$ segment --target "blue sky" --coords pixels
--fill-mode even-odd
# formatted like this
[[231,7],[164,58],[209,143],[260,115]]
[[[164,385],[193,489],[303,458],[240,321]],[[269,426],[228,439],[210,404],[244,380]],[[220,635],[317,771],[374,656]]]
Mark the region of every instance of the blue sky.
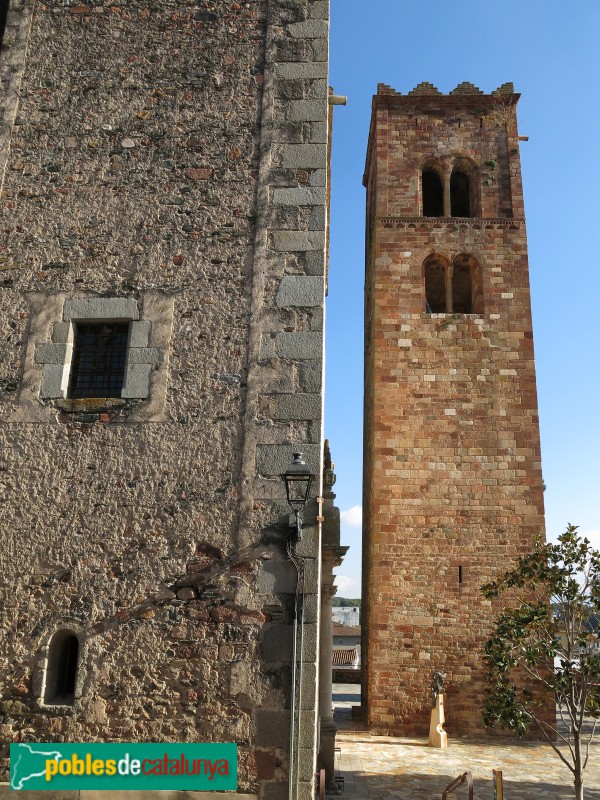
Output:
[[405,94],[422,81],[430,81],[446,94],[464,80],[472,82],[486,93],[511,80],[522,96],[518,108],[520,134],[531,137],[521,147],[527,225],[544,477],[547,533],[550,539],[563,531],[569,521],[580,526],[600,549],[600,312],[600,254],[595,253],[595,233],[600,224],[600,158],[600,51],[597,40],[600,29],[600,4],[595,0],[578,0],[571,4],[550,0],[509,0],[500,4],[481,0],[413,2],[406,0],[331,0],[330,84],[337,94],[348,95],[348,106],[335,108],[332,171],[330,284],[327,311],[327,368],[325,436],[330,439],[337,474],[336,493],[343,520],[342,543],[352,546],[339,572],[340,596],[360,596],[360,509],[362,498],[362,314],[364,266],[364,193],[362,179],[372,97],[380,81]]

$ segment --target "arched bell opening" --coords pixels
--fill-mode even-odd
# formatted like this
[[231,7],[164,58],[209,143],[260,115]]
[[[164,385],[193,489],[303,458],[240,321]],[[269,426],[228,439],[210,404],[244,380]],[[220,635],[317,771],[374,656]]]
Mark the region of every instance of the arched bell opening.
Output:
[[428,217],[444,217],[444,195],[442,179],[437,171],[430,167],[425,167],[422,172],[422,202],[423,216]]
[[472,217],[471,200],[471,184],[469,176],[464,172],[456,169],[451,173],[450,184],[451,212],[451,217]]

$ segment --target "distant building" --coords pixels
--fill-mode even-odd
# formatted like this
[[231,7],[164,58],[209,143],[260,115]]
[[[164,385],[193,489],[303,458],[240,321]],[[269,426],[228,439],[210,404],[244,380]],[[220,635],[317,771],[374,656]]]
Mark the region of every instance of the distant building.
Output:
[[[349,669],[356,670],[360,668],[360,656],[357,648],[334,648],[333,652],[332,665],[334,670]],[[337,678],[335,682],[339,682],[339,678]]]
[[361,630],[360,626],[348,626],[341,624],[334,623],[332,627],[333,645],[334,647],[358,647],[360,652],[361,638]]
[[337,623],[348,626],[355,626],[360,625],[360,608],[356,606],[334,606],[332,609],[332,618],[335,624]]
[[350,626],[334,623],[332,627],[333,648],[332,655],[332,670],[334,682],[358,682],[360,678],[358,672],[361,666],[361,630],[359,626]]

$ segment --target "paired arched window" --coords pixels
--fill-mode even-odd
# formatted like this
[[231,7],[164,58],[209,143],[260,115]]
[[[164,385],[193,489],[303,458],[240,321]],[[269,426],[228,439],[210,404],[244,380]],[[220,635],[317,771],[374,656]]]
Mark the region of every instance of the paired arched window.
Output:
[[73,705],[75,697],[75,690],[79,657],[79,639],[71,630],[59,630],[52,638],[49,645],[44,696],[44,703],[51,705]]
[[478,198],[476,176],[476,165],[469,159],[461,158],[455,160],[450,172],[443,170],[439,163],[429,160],[422,168],[421,179],[422,214],[426,217],[470,217],[477,216]]
[[467,314],[483,312],[483,300],[481,285],[479,264],[471,255],[463,254],[456,257],[452,263],[442,256],[434,253],[426,259],[423,266],[425,289],[425,305],[427,313],[446,313]]

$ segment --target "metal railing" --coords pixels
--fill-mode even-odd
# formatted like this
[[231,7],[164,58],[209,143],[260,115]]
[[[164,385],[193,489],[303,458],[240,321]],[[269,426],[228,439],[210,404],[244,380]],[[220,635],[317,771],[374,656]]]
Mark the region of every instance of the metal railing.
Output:
[[467,771],[459,776],[447,786],[442,795],[442,800],[447,800],[448,796],[452,792],[466,781],[468,789],[468,800],[473,800],[473,780],[471,771]]

